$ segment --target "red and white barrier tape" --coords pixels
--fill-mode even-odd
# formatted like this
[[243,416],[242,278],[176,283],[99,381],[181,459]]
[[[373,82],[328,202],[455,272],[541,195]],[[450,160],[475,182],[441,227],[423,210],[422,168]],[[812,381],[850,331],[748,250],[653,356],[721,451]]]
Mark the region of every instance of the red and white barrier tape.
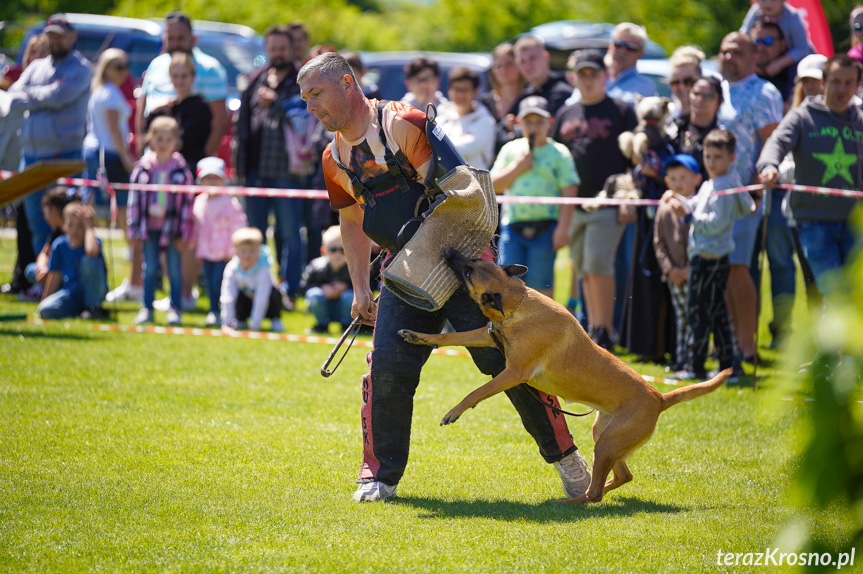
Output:
[[[280,333],[249,331],[237,331],[232,334],[225,333],[218,329],[210,329],[154,326],[124,326],[113,324],[92,324],[91,328],[96,331],[105,332],[117,332],[184,335],[237,338],[323,344],[334,345],[338,343],[338,339],[330,337],[308,336]],[[673,386],[680,386],[688,383],[684,381],[642,374],[644,381]],[[448,356],[471,357],[467,351],[461,350],[435,348],[431,353]],[[815,402],[815,398],[795,397],[783,397],[781,401],[810,403]],[[373,349],[373,342],[365,340],[355,340],[353,346]],[[32,320],[37,324],[48,324],[44,320]],[[863,400],[851,401],[858,404],[863,404]]]
[[[204,193],[219,195],[261,196],[283,198],[297,198],[328,199],[326,190],[267,188],[236,186],[162,185],[148,184],[107,183],[110,188],[125,190],[156,191],[175,193]],[[496,201],[501,204],[600,205],[620,205],[643,206],[658,205],[661,201],[646,199],[631,199],[568,197],[535,197],[499,195]],[[777,188],[800,192],[856,198],[863,198],[863,191],[848,190],[811,186],[780,184]],[[61,178],[58,183],[66,185],[81,185],[101,188],[100,181],[78,178]],[[758,184],[719,191],[716,195],[726,195],[751,191],[762,191],[765,186]],[[13,176],[16,172],[0,171],[0,180]]]
[[[221,337],[294,342],[326,344],[332,346],[338,343],[338,339],[330,337],[295,335],[282,333],[251,331],[237,331],[231,334],[225,333],[219,329],[210,329],[152,326],[125,326],[113,324],[92,324],[92,330],[107,332],[124,332],[158,334],[187,335],[215,337]],[[450,356],[469,356],[469,352],[452,349],[432,349],[433,353]],[[373,348],[372,342],[365,340],[355,340],[353,346],[368,348]]]

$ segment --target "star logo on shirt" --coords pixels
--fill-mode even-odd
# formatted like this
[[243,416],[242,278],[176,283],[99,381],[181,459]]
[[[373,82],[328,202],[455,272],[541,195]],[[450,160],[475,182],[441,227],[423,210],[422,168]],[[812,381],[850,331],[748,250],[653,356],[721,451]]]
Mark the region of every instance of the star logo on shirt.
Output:
[[854,184],[853,179],[849,168],[857,163],[857,155],[845,152],[841,139],[837,138],[836,143],[831,153],[813,153],[813,157],[825,164],[825,170],[821,185],[826,185],[838,175],[849,184]]

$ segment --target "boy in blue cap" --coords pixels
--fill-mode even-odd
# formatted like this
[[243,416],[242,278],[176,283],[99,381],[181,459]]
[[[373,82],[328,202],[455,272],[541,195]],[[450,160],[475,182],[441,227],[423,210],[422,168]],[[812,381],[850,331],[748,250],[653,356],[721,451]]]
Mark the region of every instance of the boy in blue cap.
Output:
[[676,372],[685,369],[687,357],[687,342],[691,334],[686,318],[686,305],[688,293],[689,263],[687,252],[689,237],[689,222],[674,213],[673,202],[682,203],[694,195],[702,181],[702,176],[697,161],[692,155],[678,154],[667,159],[662,165],[668,190],[664,194],[655,214],[653,243],[657,261],[662,271],[662,276],[669,289],[676,320],[676,345],[673,361],[665,370],[669,372]]

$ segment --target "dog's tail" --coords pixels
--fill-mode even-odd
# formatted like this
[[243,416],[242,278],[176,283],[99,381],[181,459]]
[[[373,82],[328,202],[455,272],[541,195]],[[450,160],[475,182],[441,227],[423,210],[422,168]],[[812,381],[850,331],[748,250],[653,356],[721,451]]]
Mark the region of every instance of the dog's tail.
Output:
[[663,411],[676,404],[682,402],[689,401],[712,392],[723,384],[731,375],[733,371],[729,368],[724,370],[708,381],[690,385],[663,394]]

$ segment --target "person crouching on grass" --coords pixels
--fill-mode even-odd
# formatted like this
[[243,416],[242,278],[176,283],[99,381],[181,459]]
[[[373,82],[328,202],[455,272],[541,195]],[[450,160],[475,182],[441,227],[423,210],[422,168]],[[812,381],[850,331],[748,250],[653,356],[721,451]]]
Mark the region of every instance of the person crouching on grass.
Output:
[[307,331],[312,334],[327,334],[330,322],[339,322],[344,331],[352,322],[351,311],[354,294],[339,226],[331,226],[323,234],[322,239],[323,245],[321,249],[322,256],[312,260],[306,268],[300,281],[299,290],[304,293],[308,308],[315,319],[315,324]]
[[93,227],[93,209],[89,206],[76,202],[67,205],[63,210],[63,229],[65,233],[56,239],[51,246],[51,253],[48,263],[43,299],[38,305],[37,312],[42,319],[55,319],[79,316],[86,319],[107,319],[108,313],[100,306],[108,291],[106,269],[100,241],[96,236]]
[[272,331],[281,332],[285,329],[280,319],[281,305],[281,294],[274,285],[272,270],[273,261],[268,246],[263,245],[263,236],[258,228],[244,227],[234,233],[231,240],[237,253],[225,267],[220,298],[222,331],[231,335],[238,329],[260,330],[263,318],[269,318]]

